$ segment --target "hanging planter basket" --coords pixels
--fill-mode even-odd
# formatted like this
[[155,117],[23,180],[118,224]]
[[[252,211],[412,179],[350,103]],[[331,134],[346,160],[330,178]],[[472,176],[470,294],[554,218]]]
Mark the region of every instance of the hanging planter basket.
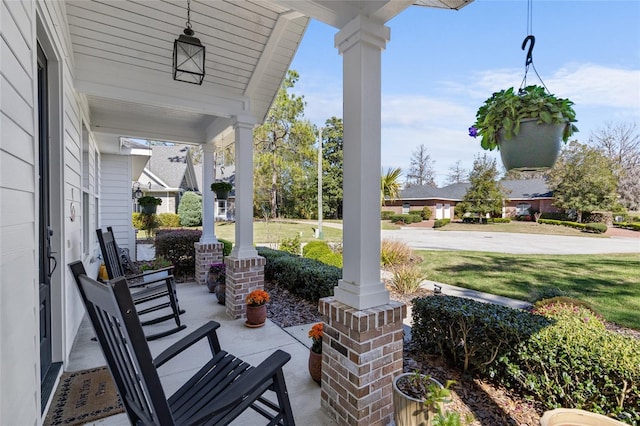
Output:
[[233,187],[231,183],[221,181],[219,182],[215,182],[211,184],[211,190],[216,194],[216,198],[219,199],[226,199],[228,198],[228,194],[231,190]]
[[157,210],[157,205],[143,205],[145,206],[141,206],[141,213],[149,215],[154,214],[156,214]]
[[505,168],[511,170],[531,171],[549,168],[553,166],[558,157],[567,123],[549,124],[544,123],[538,124],[536,119],[525,119],[521,121],[519,133],[510,139],[506,139],[503,130],[499,131],[498,136],[498,142],[501,158]]

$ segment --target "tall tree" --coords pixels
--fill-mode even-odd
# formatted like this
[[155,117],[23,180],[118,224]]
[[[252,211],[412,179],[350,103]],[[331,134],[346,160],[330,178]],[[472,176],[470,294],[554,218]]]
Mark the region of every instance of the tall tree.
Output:
[[497,215],[501,214],[503,201],[505,195],[505,190],[498,181],[499,174],[495,159],[490,158],[484,153],[483,156],[477,156],[474,160],[473,167],[469,175],[470,186],[463,198],[462,203],[462,209],[466,212],[474,213],[478,215],[481,223],[486,214]]
[[343,192],[343,120],[334,116],[326,120],[322,134],[323,144],[323,179],[322,183],[323,189],[322,195],[323,201],[323,216],[337,219],[342,218]]
[[399,194],[401,188],[399,180],[402,173],[401,168],[391,169],[390,167],[381,177],[381,205],[385,205],[385,200],[388,199],[393,201],[398,198]]
[[468,181],[468,174],[469,172],[465,169],[461,167],[460,160],[458,160],[454,165],[449,167],[449,172],[447,176],[447,180],[446,181],[447,185],[463,183]]
[[605,156],[611,160],[615,167],[614,172],[616,176],[620,201],[626,208],[635,210],[640,208],[640,136],[638,132],[636,123],[606,123],[604,128],[592,133],[589,139],[589,144],[601,150]]
[[575,210],[578,222],[582,222],[582,213],[600,210],[612,210],[615,206],[617,196],[616,191],[616,185],[617,181],[612,162],[597,149],[572,140],[562,151],[558,160],[549,173],[549,187],[553,190],[554,204],[559,207],[568,210]]
[[254,131],[255,152],[254,197],[254,209],[258,215],[267,215],[272,218],[279,216],[296,216],[309,217],[313,210],[316,192],[313,186],[313,177],[317,169],[314,146],[315,138],[313,127],[307,120],[303,120],[305,103],[303,97],[288,92],[300,78],[295,70],[290,70],[282,84],[275,101],[268,113],[265,122]]
[[406,186],[418,186],[427,185],[436,187],[434,166],[435,162],[428,153],[426,147],[422,144],[416,148],[412,154],[410,161],[410,167],[406,177]]

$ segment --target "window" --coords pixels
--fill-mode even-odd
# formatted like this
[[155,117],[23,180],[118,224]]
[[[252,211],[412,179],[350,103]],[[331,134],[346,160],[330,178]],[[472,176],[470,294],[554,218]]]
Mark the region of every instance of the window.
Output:
[[516,206],[516,216],[518,216],[529,215],[530,213],[529,208],[530,210],[531,206],[529,203],[518,203]]
[[216,216],[218,217],[222,217],[226,218],[227,212],[227,200],[218,200],[217,203],[217,209]]

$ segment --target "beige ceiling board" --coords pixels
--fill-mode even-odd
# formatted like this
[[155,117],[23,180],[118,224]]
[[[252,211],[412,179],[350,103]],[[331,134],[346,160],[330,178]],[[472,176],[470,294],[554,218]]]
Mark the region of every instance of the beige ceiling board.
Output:
[[459,10],[475,0],[414,0],[414,4],[419,6],[423,6],[437,8],[443,8],[448,9]]

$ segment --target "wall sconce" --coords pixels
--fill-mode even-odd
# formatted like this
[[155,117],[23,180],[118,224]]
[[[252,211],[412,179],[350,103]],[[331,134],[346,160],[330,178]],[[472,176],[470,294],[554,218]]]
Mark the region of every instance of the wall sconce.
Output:
[[186,27],[181,35],[174,41],[173,58],[173,80],[201,85],[205,75],[205,48],[198,38],[193,37],[194,33],[191,27],[190,16],[190,0],[187,0],[187,20]]

